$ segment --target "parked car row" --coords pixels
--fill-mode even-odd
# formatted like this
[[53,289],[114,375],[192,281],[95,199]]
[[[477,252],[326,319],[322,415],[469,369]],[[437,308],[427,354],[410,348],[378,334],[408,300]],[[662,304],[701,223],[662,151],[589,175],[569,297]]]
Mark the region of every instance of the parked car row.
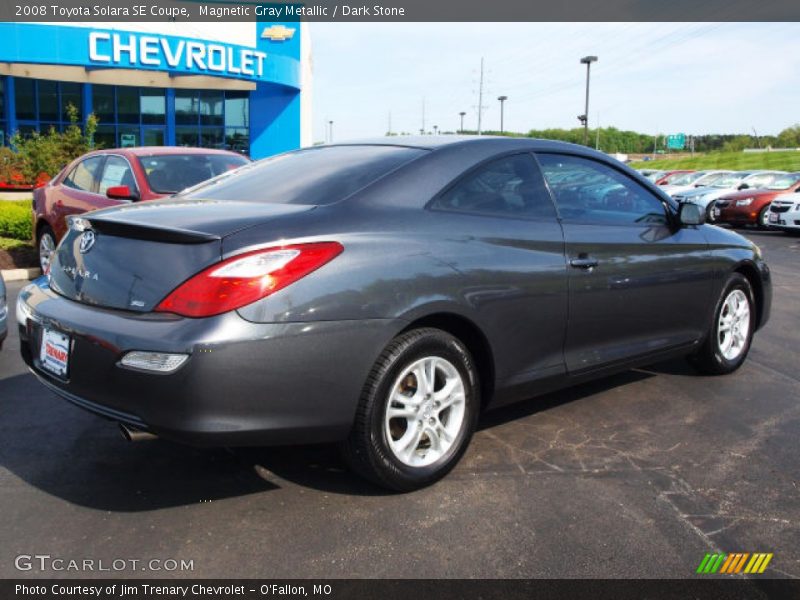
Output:
[[692,203],[701,206],[706,212],[707,222],[726,223],[734,227],[752,225],[762,228],[776,227],[789,231],[800,230],[800,216],[796,215],[800,196],[795,197],[791,195],[800,192],[800,172],[789,173],[782,171],[762,170],[740,171],[709,170],[705,171],[651,171],[646,177],[658,185],[679,203]]

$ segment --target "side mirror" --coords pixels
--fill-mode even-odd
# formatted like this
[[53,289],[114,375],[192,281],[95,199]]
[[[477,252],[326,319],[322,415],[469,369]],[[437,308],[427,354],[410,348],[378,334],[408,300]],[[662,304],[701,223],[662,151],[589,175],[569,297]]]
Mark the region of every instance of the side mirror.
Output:
[[136,200],[136,195],[130,190],[129,186],[125,185],[121,185],[117,186],[112,186],[106,189],[106,196],[111,199],[132,200]]
[[745,183],[743,183],[739,185],[737,189],[740,190],[745,190],[750,188],[749,184]]
[[706,221],[706,212],[704,208],[696,204],[688,202],[684,202],[680,204],[679,211],[679,219],[682,226],[695,226],[704,224]]

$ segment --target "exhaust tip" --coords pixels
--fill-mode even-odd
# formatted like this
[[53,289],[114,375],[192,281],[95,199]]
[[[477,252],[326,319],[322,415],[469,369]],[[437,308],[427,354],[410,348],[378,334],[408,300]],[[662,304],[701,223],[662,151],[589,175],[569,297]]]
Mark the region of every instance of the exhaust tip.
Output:
[[130,427],[120,422],[119,427],[122,437],[129,442],[134,442],[157,439],[156,435],[142,430]]

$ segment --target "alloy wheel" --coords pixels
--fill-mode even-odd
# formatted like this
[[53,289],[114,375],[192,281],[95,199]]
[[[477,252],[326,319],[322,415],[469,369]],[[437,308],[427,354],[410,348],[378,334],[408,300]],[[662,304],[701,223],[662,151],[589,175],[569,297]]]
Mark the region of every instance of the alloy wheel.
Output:
[[56,247],[55,241],[49,231],[42,234],[39,243],[39,256],[40,264],[43,274],[47,274],[49,271],[53,255],[55,253]]
[[458,369],[446,359],[434,355],[415,361],[403,370],[392,386],[384,420],[385,433],[389,448],[398,460],[407,466],[420,467],[430,465],[446,455],[457,439],[464,424],[466,399],[464,382]]
[[719,350],[726,359],[731,361],[737,359],[746,348],[750,329],[750,303],[745,293],[740,289],[734,289],[728,294],[723,303],[718,322],[717,334]]

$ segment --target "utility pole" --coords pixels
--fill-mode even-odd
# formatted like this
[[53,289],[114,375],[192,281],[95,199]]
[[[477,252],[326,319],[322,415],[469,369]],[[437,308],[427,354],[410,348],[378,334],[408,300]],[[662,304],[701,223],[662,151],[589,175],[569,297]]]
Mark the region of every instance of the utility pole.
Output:
[[752,129],[755,136],[755,139],[757,147],[758,148],[760,149],[760,142],[758,134],[754,126],[753,125]]
[[480,71],[479,87],[478,110],[478,114],[477,133],[479,136],[482,135],[482,111],[483,107],[482,102],[483,92],[484,70],[484,58],[481,56]]
[[504,131],[504,103],[509,97],[502,95],[497,98],[500,102],[501,113],[500,118],[500,133],[502,134]]
[[464,117],[466,114],[466,112],[462,111],[463,112],[459,112],[460,118],[460,128],[459,133],[463,134],[464,130]]
[[589,103],[590,68],[591,63],[598,60],[598,56],[586,56],[580,59],[580,64],[586,64],[587,67],[586,76],[585,109],[584,114],[579,119],[583,121],[584,129],[584,145],[588,145],[588,125]]

